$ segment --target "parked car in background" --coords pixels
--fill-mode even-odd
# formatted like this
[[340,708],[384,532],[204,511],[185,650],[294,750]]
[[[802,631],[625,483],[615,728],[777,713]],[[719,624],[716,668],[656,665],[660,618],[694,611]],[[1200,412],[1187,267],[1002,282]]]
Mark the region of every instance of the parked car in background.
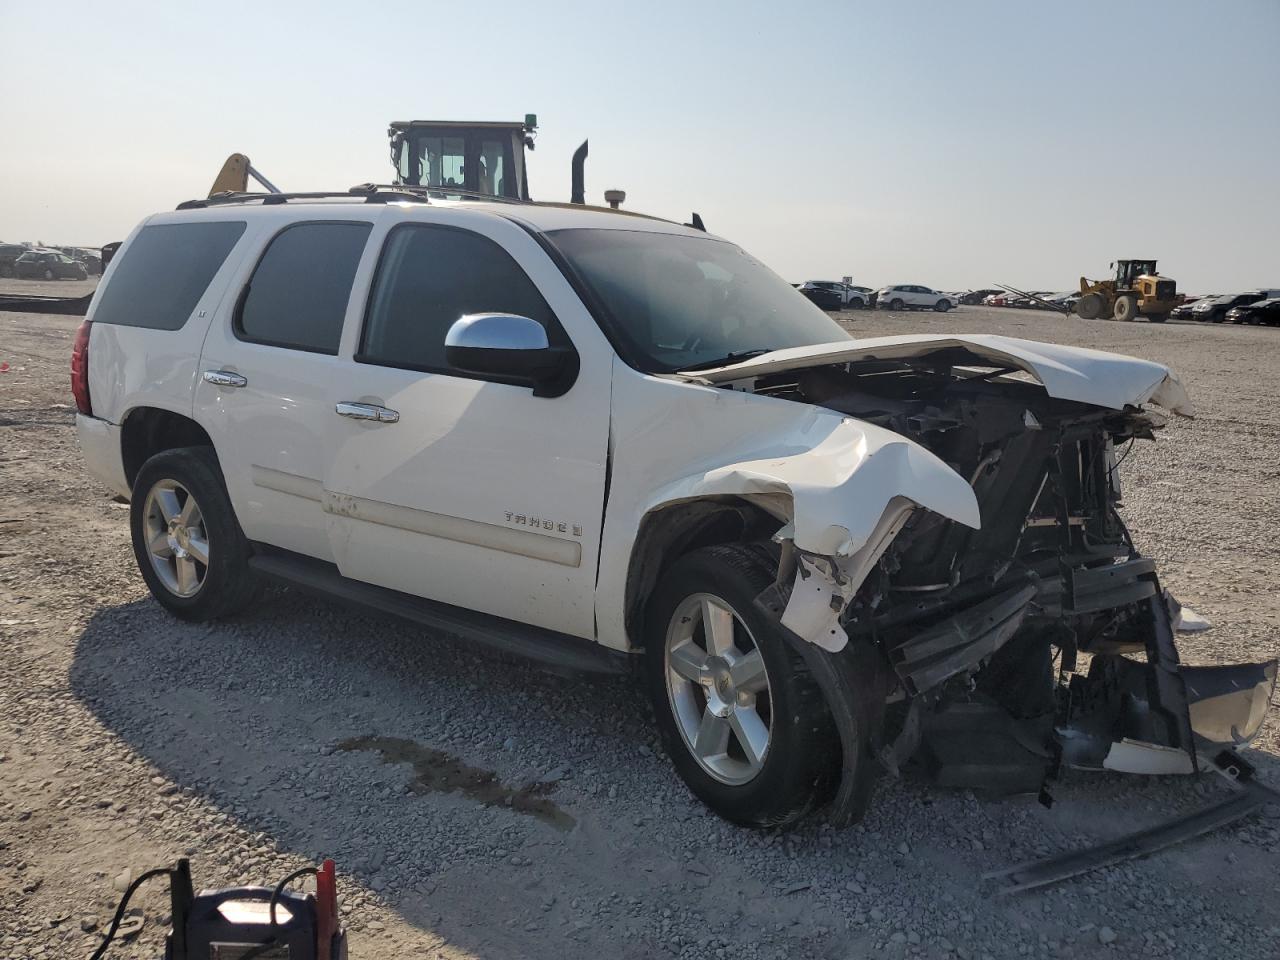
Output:
[[832,312],[846,309],[841,293],[822,285],[808,283],[799,286],[799,292],[822,310]]
[[101,274],[101,258],[97,251],[88,248],[70,247],[58,247],[60,251],[73,260],[83,265],[90,276]]
[[88,273],[84,266],[61,253],[55,251],[29,250],[14,260],[14,274],[17,278],[54,280],[55,279],[73,279],[80,280],[87,279]]
[[1216,298],[1216,294],[1208,295],[1185,295],[1183,302],[1173,309],[1170,314],[1170,319],[1177,320],[1192,320],[1197,319],[1193,312],[1196,305],[1204,301]]
[[[832,308],[824,306],[814,297],[810,296],[812,300],[824,309],[864,309],[871,306],[871,288],[831,281],[810,280],[802,284],[798,289],[808,297],[811,291],[826,291],[838,298],[839,306]],[[832,302],[830,298],[822,297],[823,302]]]
[[1255,325],[1263,324],[1268,325],[1280,325],[1280,297],[1274,297],[1248,304],[1237,305],[1226,312],[1226,320],[1233,323],[1245,323]]
[[913,308],[922,309],[928,308],[941,312],[949,311],[955,305],[950,296],[920,285],[893,285],[885,287],[876,292],[877,305],[892,310],[900,310]]
[[1005,291],[993,288],[988,288],[984,289],[969,291],[962,296],[959,302],[966,305],[975,305],[984,304],[988,298],[997,295],[1003,294]]
[[28,251],[27,247],[17,244],[0,243],[0,278],[10,278],[16,275],[14,264],[16,260]]
[[1258,289],[1252,291],[1203,299],[1194,304],[1191,311],[1192,319],[1204,322],[1222,323],[1226,318],[1228,311],[1235,307],[1254,303],[1280,295],[1280,289]]

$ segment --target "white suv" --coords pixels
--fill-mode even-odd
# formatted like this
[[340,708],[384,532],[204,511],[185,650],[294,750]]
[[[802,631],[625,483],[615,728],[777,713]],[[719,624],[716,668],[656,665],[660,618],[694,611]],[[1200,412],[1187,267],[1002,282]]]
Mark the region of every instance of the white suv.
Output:
[[[89,470],[130,501],[137,566],[156,600],[179,618],[205,621],[246,608],[269,577],[575,670],[617,671],[636,662],[674,767],[706,804],[736,823],[777,827],[825,804],[834,823],[858,817],[879,771],[912,767],[948,783],[1033,790],[1056,765],[1169,772],[1195,767],[1190,702],[1232,688],[1205,735],[1250,738],[1262,722],[1275,664],[1238,666],[1217,684],[1155,682],[1180,670],[1152,562],[1137,555],[1116,511],[1115,445],[1149,435],[1159,419],[1144,403],[1189,412],[1182,386],[1164,367],[1148,361],[992,336],[901,336],[858,341],[741,248],[697,230],[639,215],[559,205],[427,201],[421,196],[371,191],[359,196],[202,200],[144,221],[113,258],[75,343],[72,368],[80,441]],[[1093,669],[1063,685],[1078,652],[1091,653]]]
[[950,310],[955,304],[951,296],[920,285],[895,285],[885,287],[877,292],[877,305],[882,308],[898,311],[909,308],[927,308],[942,312]]

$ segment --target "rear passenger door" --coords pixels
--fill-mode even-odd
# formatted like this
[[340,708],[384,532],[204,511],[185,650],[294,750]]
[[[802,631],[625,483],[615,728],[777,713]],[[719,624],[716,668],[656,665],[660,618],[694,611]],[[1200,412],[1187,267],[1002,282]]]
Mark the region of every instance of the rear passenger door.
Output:
[[[343,374],[343,401],[383,408],[386,417],[371,421],[329,414],[328,446],[333,456],[325,493],[338,569],[348,577],[451,604],[581,637],[594,637],[594,589],[605,492],[612,351],[571,287],[528,233],[506,219],[441,210],[415,212],[415,221],[394,226],[383,241],[352,363]],[[486,379],[451,368],[445,357],[445,333],[463,314],[513,313],[540,322],[553,346],[571,347],[580,359],[576,380],[561,397],[536,397],[529,386]]]
[[235,297],[228,297],[205,338],[195,392],[195,417],[209,433],[217,450],[235,511],[248,538],[325,560],[333,559],[322,502],[327,436],[335,404],[342,396],[341,378],[349,372],[337,357],[354,279],[373,226],[372,219],[297,222],[265,230]]

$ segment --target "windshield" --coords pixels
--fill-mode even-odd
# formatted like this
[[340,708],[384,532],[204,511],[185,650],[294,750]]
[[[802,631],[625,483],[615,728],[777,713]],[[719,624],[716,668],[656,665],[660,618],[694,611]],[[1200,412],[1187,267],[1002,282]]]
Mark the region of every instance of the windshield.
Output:
[[623,341],[622,356],[646,372],[670,372],[752,353],[849,339],[849,334],[789,284],[736,245],[712,238],[610,229],[574,229],[549,232],[548,237],[608,313],[600,319],[614,339]]

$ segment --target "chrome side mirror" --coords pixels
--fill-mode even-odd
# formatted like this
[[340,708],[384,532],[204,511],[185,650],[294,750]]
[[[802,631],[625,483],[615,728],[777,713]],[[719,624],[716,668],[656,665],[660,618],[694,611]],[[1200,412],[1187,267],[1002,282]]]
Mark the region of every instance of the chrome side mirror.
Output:
[[552,347],[542,324],[528,317],[499,313],[482,313],[463,316],[450,327],[445,338],[445,356],[449,365],[461,371],[482,377],[533,386],[535,396],[559,396],[569,389],[577,373],[576,353],[565,347]]

